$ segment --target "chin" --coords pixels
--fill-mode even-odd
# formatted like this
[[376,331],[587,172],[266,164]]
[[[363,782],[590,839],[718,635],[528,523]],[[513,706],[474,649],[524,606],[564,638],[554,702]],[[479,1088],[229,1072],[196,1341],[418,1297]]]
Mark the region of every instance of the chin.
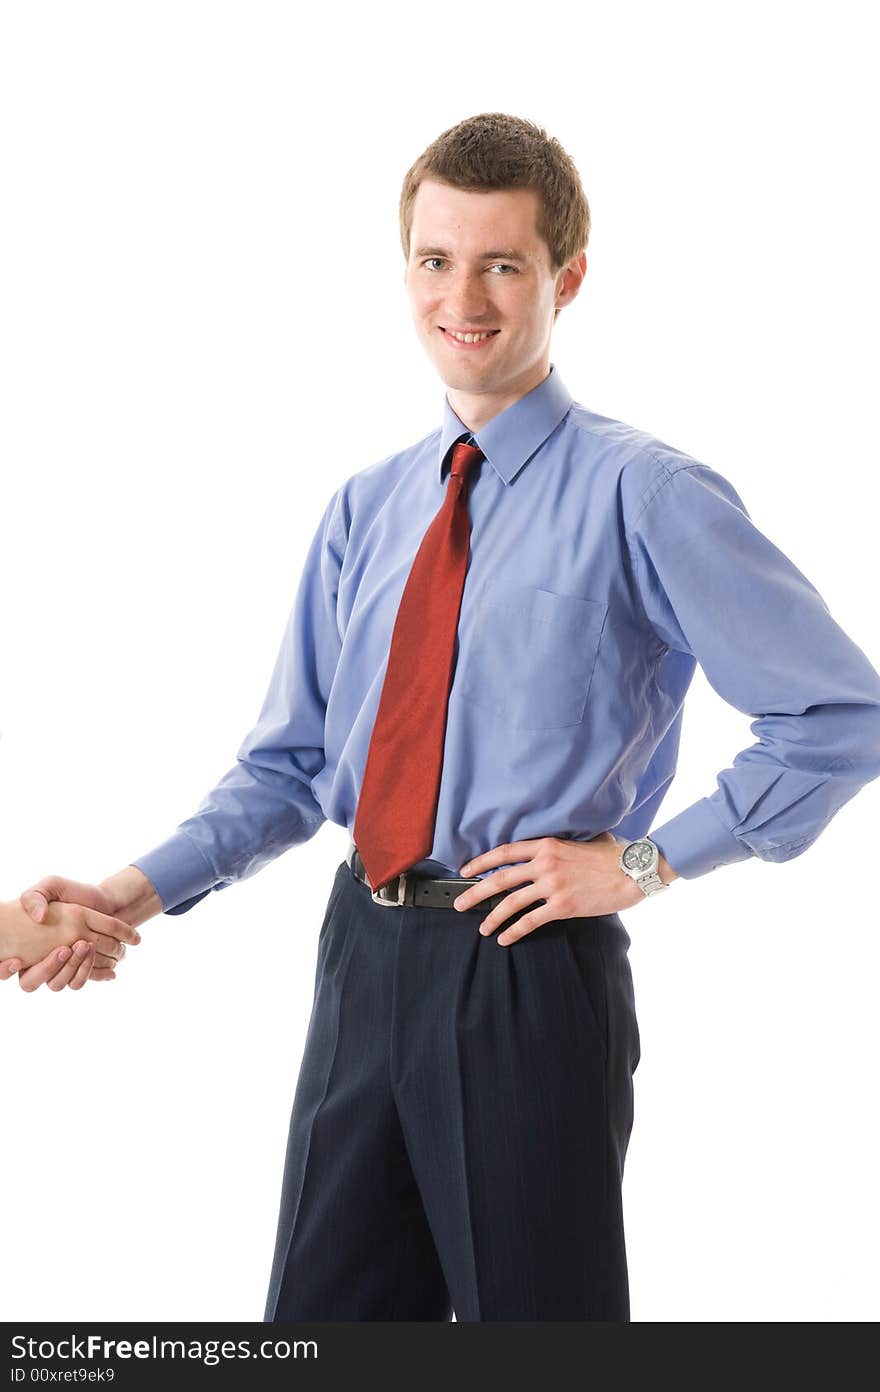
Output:
[[477,373],[461,373],[451,374],[447,371],[445,375],[441,370],[440,374],[445,386],[449,389],[473,394],[490,392],[496,389],[495,381]]
[[[437,372],[447,387],[464,390],[489,382],[489,369],[487,364],[478,365],[475,361],[450,362],[447,354],[431,354],[430,358]],[[493,380],[499,376],[498,364],[492,364],[491,375]]]

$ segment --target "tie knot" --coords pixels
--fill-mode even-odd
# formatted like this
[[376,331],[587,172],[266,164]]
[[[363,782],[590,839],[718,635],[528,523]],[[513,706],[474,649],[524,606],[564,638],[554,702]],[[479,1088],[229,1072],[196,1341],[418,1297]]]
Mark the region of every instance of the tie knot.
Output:
[[461,442],[454,446],[450,464],[450,473],[459,477],[466,479],[470,470],[475,466],[477,462],[485,457],[482,451],[476,446]]

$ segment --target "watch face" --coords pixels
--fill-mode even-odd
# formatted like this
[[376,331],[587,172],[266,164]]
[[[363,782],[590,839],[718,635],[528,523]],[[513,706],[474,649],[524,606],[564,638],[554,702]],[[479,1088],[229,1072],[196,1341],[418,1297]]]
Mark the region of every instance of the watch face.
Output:
[[623,864],[627,869],[640,871],[647,870],[652,865],[654,858],[654,850],[650,842],[644,841],[636,841],[626,848],[623,854]]

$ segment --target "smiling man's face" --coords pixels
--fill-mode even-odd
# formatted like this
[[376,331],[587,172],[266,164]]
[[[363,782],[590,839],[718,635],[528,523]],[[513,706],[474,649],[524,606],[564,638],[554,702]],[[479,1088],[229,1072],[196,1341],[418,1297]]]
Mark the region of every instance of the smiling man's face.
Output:
[[[422,180],[414,201],[405,282],[418,335],[448,389],[448,402],[473,431],[542,382],[549,372],[550,339],[556,308],[568,304],[578,292],[587,266],[584,252],[554,274],[548,247],[536,230],[541,196],[533,188],[475,192],[456,189],[431,178]],[[464,336],[476,335],[475,341],[462,341]]]

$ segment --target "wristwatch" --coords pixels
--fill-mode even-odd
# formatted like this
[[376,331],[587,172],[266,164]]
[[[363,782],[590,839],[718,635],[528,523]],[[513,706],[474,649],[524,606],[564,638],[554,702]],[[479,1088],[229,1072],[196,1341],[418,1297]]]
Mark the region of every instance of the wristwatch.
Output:
[[660,853],[658,848],[647,836],[629,842],[624,846],[619,859],[619,865],[639,886],[647,896],[670,887],[659,878],[658,870]]

